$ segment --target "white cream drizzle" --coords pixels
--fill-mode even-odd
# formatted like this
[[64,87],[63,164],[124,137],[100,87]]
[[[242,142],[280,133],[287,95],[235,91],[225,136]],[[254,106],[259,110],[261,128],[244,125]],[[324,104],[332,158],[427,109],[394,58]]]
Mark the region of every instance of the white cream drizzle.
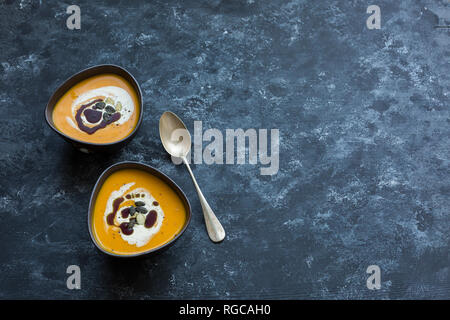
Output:
[[[131,245],[136,245],[137,247],[141,247],[148,243],[153,236],[159,231],[162,225],[164,213],[160,205],[154,207],[153,203],[155,200],[148,190],[141,188],[137,188],[129,191],[129,189],[136,183],[132,182],[122,186],[119,190],[113,191],[108,199],[104,216],[105,229],[109,227],[105,218],[113,211],[113,204],[114,200],[120,197],[124,197],[126,193],[134,193],[144,194],[144,197],[135,198],[134,201],[141,201],[145,203],[145,208],[149,211],[154,209],[157,213],[157,218],[155,223],[151,228],[147,228],[143,225],[134,225],[132,235],[125,235],[121,232],[120,234],[123,240],[127,242]],[[127,206],[123,206],[118,211],[116,215],[116,220],[119,224],[130,221],[130,216],[126,218],[122,218],[121,210]],[[125,199],[126,202],[129,199]]]
[[[80,106],[86,104],[95,99],[101,98],[102,99],[111,98],[115,103],[120,102],[122,106],[120,119],[119,119],[113,123],[118,124],[122,124],[129,120],[129,119],[134,112],[135,108],[132,98],[126,90],[122,88],[115,86],[105,86],[99,88],[90,90],[84,93],[74,100],[71,107],[72,111],[72,115],[73,119],[66,117],[66,121],[73,127],[81,131],[75,124],[72,120],[76,118],[75,117],[77,111]],[[95,124],[89,123],[86,119],[83,113],[80,118],[86,126],[92,126],[100,123],[102,119],[101,119]]]

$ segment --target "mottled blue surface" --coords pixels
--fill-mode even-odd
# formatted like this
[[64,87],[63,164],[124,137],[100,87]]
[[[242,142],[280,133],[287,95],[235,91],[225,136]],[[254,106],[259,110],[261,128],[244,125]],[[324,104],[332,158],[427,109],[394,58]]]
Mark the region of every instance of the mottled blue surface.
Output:
[[[81,8],[81,30],[66,29],[66,8],[72,2],[28,0],[0,2],[0,211],[2,221],[0,236],[0,298],[136,298],[140,299],[179,298],[333,298],[346,299],[450,298],[449,254],[450,194],[449,29],[435,27],[450,24],[450,8],[447,1],[178,1],[174,2],[120,1],[75,1]],[[107,166],[122,160],[138,160],[156,167],[174,179],[185,191],[193,206],[193,218],[187,231],[172,248],[157,256],[137,261],[115,261],[97,252],[89,237],[86,221],[89,196],[97,177]],[[130,70],[142,86],[146,113],[141,130],[129,145],[114,156],[80,154],[50,130],[44,120],[43,110],[52,92],[70,75],[86,67],[104,63],[118,64]],[[204,129],[271,128],[280,129],[280,170],[276,176],[262,176],[255,165],[196,165],[192,167],[205,194],[227,231],[227,239],[217,246],[208,240],[198,199],[185,167],[173,165],[159,142],[158,119],[167,108],[182,116],[192,132],[194,120],[202,120]],[[66,267],[72,264],[80,265],[82,274],[81,290],[66,289]],[[381,267],[381,290],[366,289],[366,268],[373,263]],[[378,4],[381,9],[381,30],[367,30],[367,5]]]

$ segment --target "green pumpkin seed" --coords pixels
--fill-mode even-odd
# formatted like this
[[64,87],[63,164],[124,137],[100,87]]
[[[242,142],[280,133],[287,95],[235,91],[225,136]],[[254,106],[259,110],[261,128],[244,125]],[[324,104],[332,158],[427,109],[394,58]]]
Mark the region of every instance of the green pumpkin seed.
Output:
[[117,111],[121,111],[122,109],[122,105],[120,101],[115,105],[116,112]]
[[114,105],[114,100],[113,102],[112,98],[109,97],[107,98],[103,101],[107,104]]
[[112,115],[111,113],[105,113],[107,112],[103,113],[103,118],[105,121],[109,121],[110,120]]
[[143,214],[145,214],[149,211],[144,207],[136,207],[136,211]]
[[105,104],[102,100],[101,102],[97,102],[94,106],[93,109],[97,109],[99,110],[104,109],[105,105]]
[[111,105],[107,105],[105,108],[105,110],[107,113],[111,113],[109,114],[115,113],[116,110]]

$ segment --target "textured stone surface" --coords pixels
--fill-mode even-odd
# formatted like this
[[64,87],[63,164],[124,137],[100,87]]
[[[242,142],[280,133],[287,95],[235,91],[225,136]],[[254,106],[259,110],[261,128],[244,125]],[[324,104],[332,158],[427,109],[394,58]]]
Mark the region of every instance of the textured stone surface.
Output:
[[[434,26],[449,24],[449,7],[446,1],[263,1],[181,1],[168,3],[140,1],[77,1],[82,13],[81,31],[66,29],[66,1],[1,1],[0,6],[0,211],[2,222],[0,237],[0,298],[441,298],[450,297],[449,254],[450,209],[449,162],[449,30]],[[185,190],[194,210],[190,227],[174,246],[160,255],[137,261],[112,260],[97,252],[90,240],[86,224],[88,200],[96,179],[107,166],[122,160],[138,160],[156,167],[174,179]],[[146,116],[139,134],[126,148],[112,156],[99,155],[89,156],[79,153],[48,129],[42,111],[54,89],[72,74],[88,66],[110,62],[128,68],[143,87]],[[261,176],[255,165],[193,165],[193,169],[205,194],[229,234],[223,244],[215,245],[208,240],[199,203],[185,167],[173,165],[158,140],[158,118],[167,108],[179,114],[192,130],[194,120],[202,120],[204,129],[280,128],[280,171],[275,176]],[[382,270],[382,290],[373,291],[366,289],[366,267],[376,263]],[[82,290],[66,289],[66,267],[72,263],[82,267]],[[366,7],[378,3],[382,17],[381,31],[366,29]]]

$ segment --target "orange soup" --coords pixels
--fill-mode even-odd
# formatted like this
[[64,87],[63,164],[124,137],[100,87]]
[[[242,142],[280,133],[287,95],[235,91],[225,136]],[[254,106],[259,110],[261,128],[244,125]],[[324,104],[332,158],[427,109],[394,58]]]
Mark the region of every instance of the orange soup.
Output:
[[147,251],[161,246],[173,239],[183,229],[188,215],[182,201],[172,188],[159,178],[139,169],[122,169],[113,173],[106,179],[97,196],[92,219],[94,235],[101,247],[108,252],[123,255],[135,254]]
[[57,129],[63,133],[71,137],[85,142],[96,143],[111,143],[122,139],[128,136],[133,131],[137,124],[139,118],[140,108],[138,96],[130,83],[120,76],[115,74],[101,74],[84,80],[78,83],[66,92],[56,104],[52,114],[53,121]]

